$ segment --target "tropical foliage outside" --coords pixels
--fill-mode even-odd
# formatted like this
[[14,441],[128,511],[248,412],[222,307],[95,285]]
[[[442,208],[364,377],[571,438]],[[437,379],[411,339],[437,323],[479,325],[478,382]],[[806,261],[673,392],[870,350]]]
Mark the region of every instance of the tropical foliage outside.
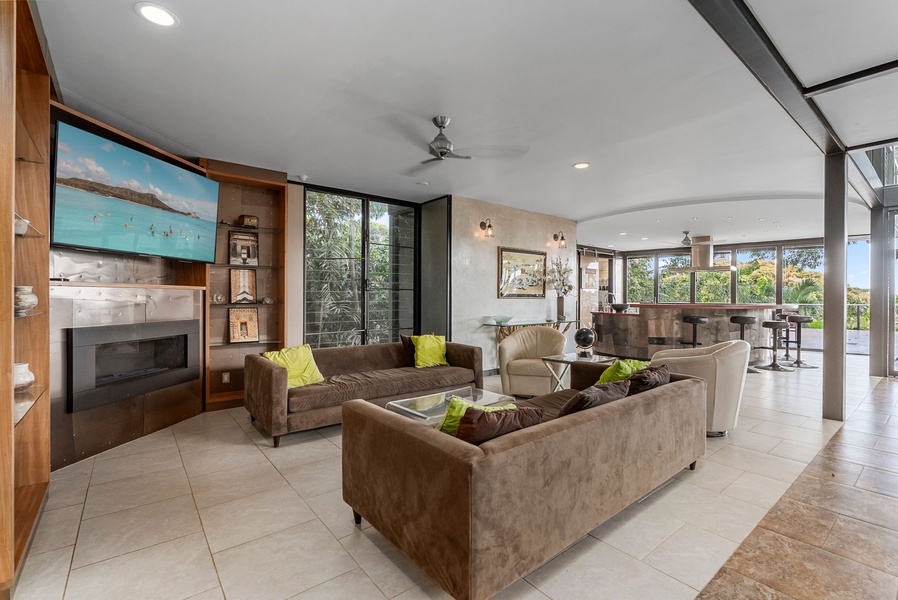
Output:
[[[800,312],[815,317],[815,321],[806,326],[813,328],[823,328],[823,247],[798,247],[783,249],[783,304],[800,304]],[[736,304],[774,304],[776,296],[776,250],[771,248],[738,251],[736,255]],[[690,255],[657,256],[659,268],[658,302],[690,302],[691,275],[684,273],[669,273],[668,268],[690,266]],[[655,256],[629,257],[626,262],[627,282],[627,301],[631,303],[654,303],[654,278]],[[695,303],[729,303],[731,299],[731,275],[727,272],[695,272]],[[846,328],[869,330],[869,289],[849,286],[847,294],[848,312]],[[720,265],[730,264],[730,251],[714,253],[714,263]]]

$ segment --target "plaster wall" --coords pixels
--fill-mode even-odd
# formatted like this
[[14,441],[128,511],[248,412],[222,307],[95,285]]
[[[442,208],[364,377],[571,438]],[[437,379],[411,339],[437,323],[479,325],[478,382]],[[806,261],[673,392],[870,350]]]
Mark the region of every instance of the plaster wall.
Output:
[[[452,199],[450,268],[451,272],[451,328],[453,341],[480,346],[483,350],[483,369],[488,370],[498,368],[496,345],[496,329],[482,324],[492,322],[488,315],[511,315],[519,319],[543,319],[556,316],[556,293],[551,287],[547,287],[545,298],[498,298],[498,247],[507,247],[546,251],[547,263],[556,257],[569,260],[572,267],[576,270],[576,221],[517,209],[453,195]],[[490,218],[495,230],[495,238],[486,238],[478,224],[486,218]],[[565,303],[565,315],[576,315],[576,296],[568,296]],[[552,236],[562,230],[568,243],[566,249],[559,249]],[[572,335],[577,328],[575,323],[568,332],[567,351],[573,351]],[[576,285],[576,271],[572,277]]]

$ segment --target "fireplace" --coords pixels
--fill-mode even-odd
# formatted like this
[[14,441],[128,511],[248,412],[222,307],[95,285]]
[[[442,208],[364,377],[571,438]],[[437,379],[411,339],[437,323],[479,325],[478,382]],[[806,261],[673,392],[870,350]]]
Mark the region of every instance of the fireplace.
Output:
[[69,328],[66,332],[68,377],[67,412],[71,413],[86,410],[170,386],[200,378],[199,355],[199,320],[180,320],[132,324]]

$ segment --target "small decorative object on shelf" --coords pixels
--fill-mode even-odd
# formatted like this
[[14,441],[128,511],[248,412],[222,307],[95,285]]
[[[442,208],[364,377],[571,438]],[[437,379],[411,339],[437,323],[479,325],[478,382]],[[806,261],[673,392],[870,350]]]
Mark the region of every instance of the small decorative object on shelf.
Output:
[[228,343],[251,342],[259,342],[258,308],[228,308],[229,334]]
[[259,224],[258,216],[253,215],[239,215],[236,222],[237,226],[252,228],[258,228]]
[[15,286],[14,291],[14,311],[16,316],[26,316],[29,310],[38,304],[38,297],[33,293],[32,288],[34,286]]
[[14,231],[15,235],[20,236],[25,236],[28,230],[30,221],[26,219],[16,216],[15,218]]
[[272,298],[265,296],[262,301],[263,303],[264,304],[269,305],[273,304],[273,302]]
[[574,340],[578,349],[578,356],[582,358],[588,358],[592,356],[592,348],[595,344],[597,339],[596,331],[592,328],[582,328],[577,330],[574,336]]
[[255,270],[249,269],[230,269],[230,303],[256,303],[256,274]]
[[225,298],[223,294],[219,292],[215,292],[217,293],[212,294],[211,299],[213,304],[224,304],[225,302]]
[[29,369],[29,363],[14,363],[14,390],[16,393],[24,391],[31,387],[35,380],[35,376]]

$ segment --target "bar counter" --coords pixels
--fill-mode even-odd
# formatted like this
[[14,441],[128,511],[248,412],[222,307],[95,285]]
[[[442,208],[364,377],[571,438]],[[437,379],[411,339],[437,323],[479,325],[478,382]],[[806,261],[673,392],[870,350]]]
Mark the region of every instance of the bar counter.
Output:
[[[629,311],[623,313],[607,312],[592,312],[593,326],[597,334],[596,351],[605,354],[647,360],[658,350],[691,346],[693,325],[681,322],[684,315],[707,316],[710,323],[697,326],[697,340],[700,345],[706,346],[732,339],[739,339],[740,326],[729,322],[730,317],[738,315],[757,317],[758,324],[746,326],[745,339],[753,346],[769,346],[770,331],[761,327],[763,321],[772,319],[774,313],[783,305],[769,304],[631,304]],[[769,359],[769,350],[753,350],[751,361]]]

